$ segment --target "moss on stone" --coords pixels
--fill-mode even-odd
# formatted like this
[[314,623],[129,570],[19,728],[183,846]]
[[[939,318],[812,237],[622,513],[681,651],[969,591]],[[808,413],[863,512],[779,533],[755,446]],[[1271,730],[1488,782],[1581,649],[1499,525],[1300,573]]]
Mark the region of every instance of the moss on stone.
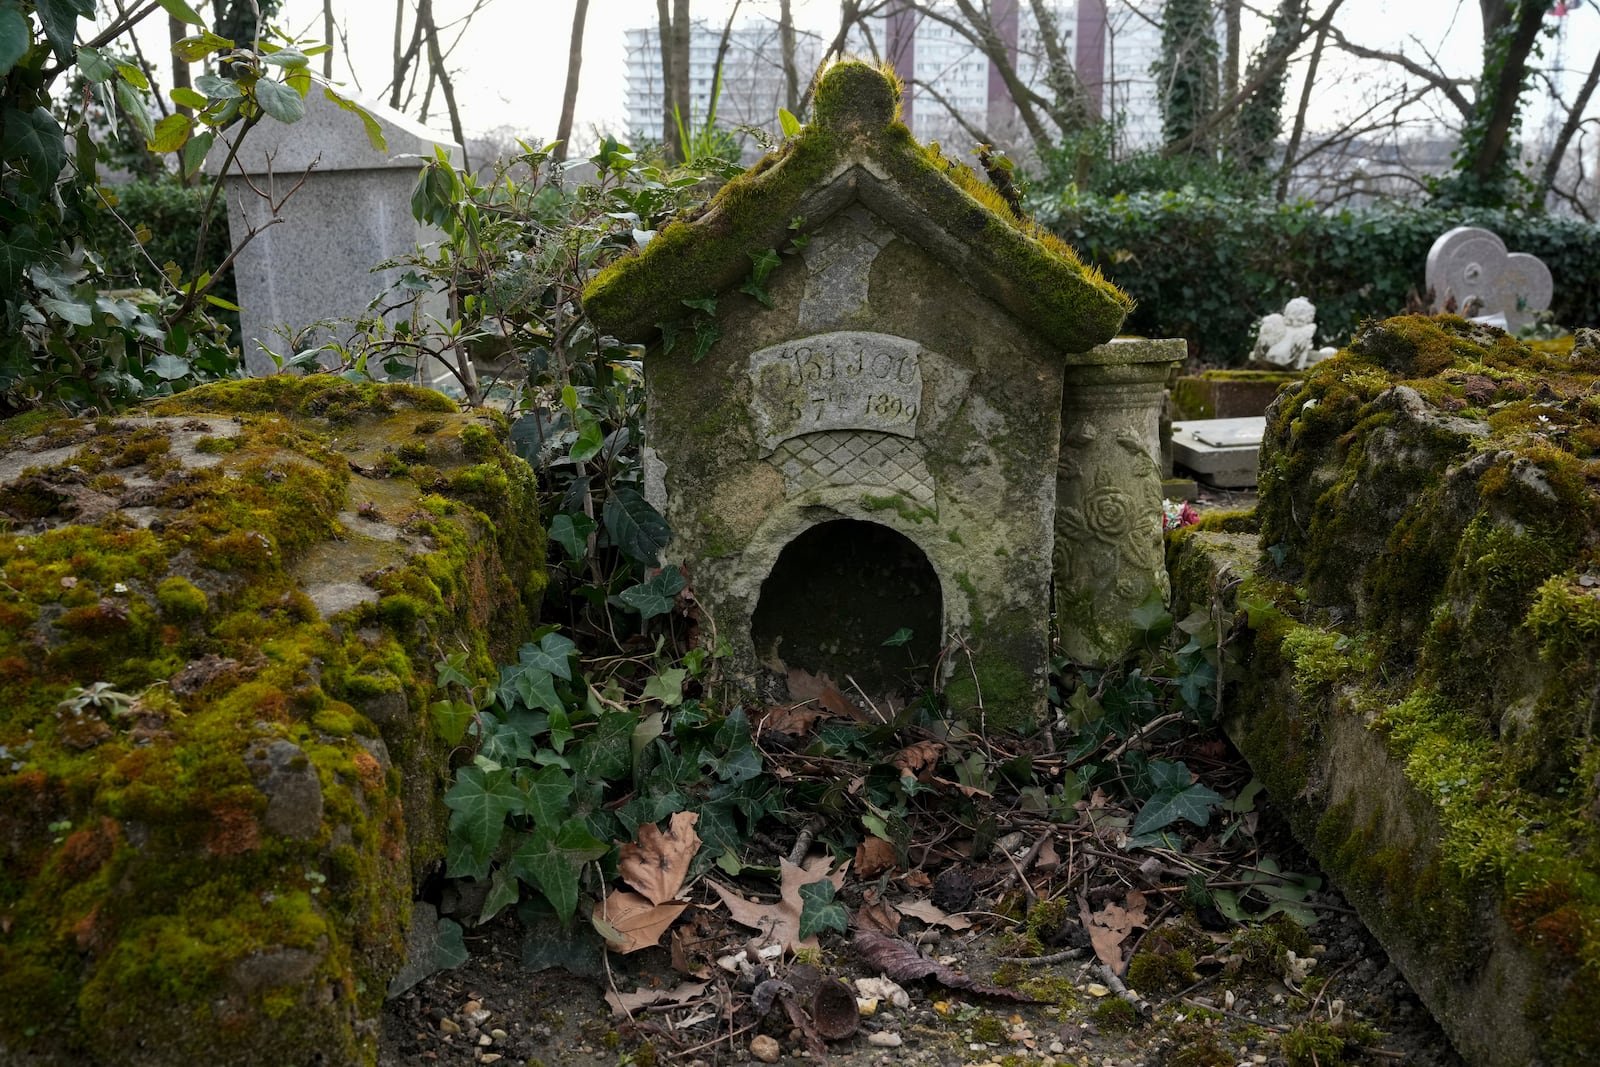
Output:
[[[224,383],[162,401],[131,419],[37,421],[0,426],[15,451],[80,444],[82,458],[132,468],[173,460],[161,479],[100,484],[113,506],[79,523],[71,462],[29,476],[57,505],[0,533],[0,673],[8,698],[0,708],[0,958],[0,1046],[41,1063],[64,1062],[370,1063],[376,1051],[370,1023],[404,947],[412,885],[443,852],[443,813],[436,809],[447,755],[419,712],[433,696],[433,665],[444,647],[467,646],[472,669],[486,675],[527,633],[542,591],[543,540],[531,472],[503,448],[503,421],[456,414],[452,402],[422,389],[358,385],[317,375]],[[475,477],[469,503],[412,487],[395,491],[410,539],[429,548],[365,577],[410,627],[371,628],[381,612],[365,603],[327,620],[301,586],[300,564],[343,531],[339,519],[372,440],[411,434],[420,412],[437,421],[439,469],[504,466],[503,478]],[[277,742],[299,752],[286,771],[314,778],[321,808],[286,823],[263,788],[256,753]],[[223,411],[238,420],[214,466],[185,467],[168,439],[184,424]],[[155,515],[141,528],[128,515],[137,506]],[[94,697],[97,681],[121,695]]]
[[[1469,1002],[1501,1011],[1492,1023],[1444,1016],[1462,1050],[1503,1048],[1550,1063],[1576,1064],[1600,1039],[1592,976],[1600,965],[1600,855],[1593,815],[1600,795],[1600,754],[1591,742],[1593,709],[1600,698],[1600,609],[1596,609],[1600,483],[1592,462],[1594,414],[1584,400],[1594,391],[1600,363],[1588,352],[1535,351],[1505,335],[1457,320],[1410,317],[1365,325],[1348,352],[1317,367],[1269,411],[1261,489],[1260,573],[1231,588],[1251,621],[1241,651],[1251,669],[1231,705],[1256,709],[1229,729],[1310,847],[1435,1006]],[[1244,564],[1211,533],[1173,535],[1174,583],[1183,598],[1206,603]],[[1368,768],[1358,788],[1330,766],[1334,751],[1349,760],[1357,750],[1390,769]],[[1469,992],[1482,975],[1494,975],[1492,991]]]
[[602,329],[628,339],[648,339],[659,324],[685,316],[683,300],[715,296],[734,288],[750,273],[750,254],[784,245],[797,216],[818,223],[817,209],[831,215],[858,194],[829,192],[854,164],[864,165],[870,174],[887,174],[894,196],[902,199],[940,232],[916,235],[936,257],[951,255],[951,237],[960,245],[962,261],[953,265],[977,288],[998,300],[1065,352],[1081,352],[1112,337],[1133,302],[1038,224],[1018,220],[969,169],[924,151],[898,119],[898,89],[890,76],[859,61],[832,66],[818,86],[817,119],[772,155],[723,187],[700,216],[666,225],[644,252],[617,260],[590,283],[583,296],[586,310]]

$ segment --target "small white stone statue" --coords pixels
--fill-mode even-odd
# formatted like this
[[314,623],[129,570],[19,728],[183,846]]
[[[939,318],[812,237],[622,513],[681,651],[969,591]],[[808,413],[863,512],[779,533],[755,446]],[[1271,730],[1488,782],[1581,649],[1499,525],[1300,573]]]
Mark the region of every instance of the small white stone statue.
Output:
[[1314,348],[1316,307],[1305,297],[1295,297],[1287,303],[1282,313],[1267,314],[1258,324],[1257,340],[1251,355],[1251,362],[1276,368],[1302,370],[1336,352],[1333,348]]

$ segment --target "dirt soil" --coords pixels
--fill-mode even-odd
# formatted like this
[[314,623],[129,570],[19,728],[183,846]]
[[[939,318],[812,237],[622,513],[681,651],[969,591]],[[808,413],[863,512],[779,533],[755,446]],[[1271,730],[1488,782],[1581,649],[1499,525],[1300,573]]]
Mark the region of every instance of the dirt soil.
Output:
[[[1004,963],[1018,924],[988,913],[998,902],[979,893],[966,907],[974,928],[956,933],[905,917],[899,931],[924,954],[978,980],[1034,992],[1042,1002],[1029,1004],[945,987],[932,980],[903,982],[911,1004],[901,1010],[882,1000],[853,1037],[828,1043],[829,1059],[856,1064],[1141,1067],[1198,1067],[1409,1064],[1418,1067],[1459,1067],[1463,1062],[1379,946],[1336,892],[1320,890],[1307,899],[1319,918],[1308,930],[1313,966],[1283,974],[1246,959],[1263,929],[1293,931],[1279,919],[1262,926],[1229,924],[1209,908],[1149,908],[1151,929],[1135,928],[1117,954],[1132,958],[1181,943],[1205,949],[1181,984],[1169,973],[1159,988],[1119,994],[1090,950],[1077,917],[1067,920],[1039,964]],[[618,1017],[603,1000],[607,988],[677,990],[689,979],[675,972],[665,947],[607,959],[611,974],[582,979],[553,968],[533,974],[523,964],[526,934],[514,918],[501,918],[466,934],[472,958],[456,970],[439,973],[390,1001],[384,1015],[379,1063],[387,1067],[447,1062],[531,1065],[721,1064],[757,1061],[751,1042],[765,1034],[777,1043],[757,1042],[754,1050],[784,1063],[809,1058],[804,1038],[778,1006],[758,1020],[752,1005],[752,982],[712,967],[705,992],[681,1005],[659,1005]],[[823,934],[820,970],[847,980],[874,976],[845,935]],[[738,949],[746,934],[717,909],[694,918],[694,932],[709,937],[711,954]],[[1287,870],[1314,871],[1263,815],[1266,837]],[[862,901],[858,882],[839,894],[853,908]],[[774,963],[771,970],[800,984],[791,963]],[[710,909],[718,899],[702,885],[695,899]],[[1147,900],[1173,895],[1152,884]],[[897,896],[893,879],[884,897]]]

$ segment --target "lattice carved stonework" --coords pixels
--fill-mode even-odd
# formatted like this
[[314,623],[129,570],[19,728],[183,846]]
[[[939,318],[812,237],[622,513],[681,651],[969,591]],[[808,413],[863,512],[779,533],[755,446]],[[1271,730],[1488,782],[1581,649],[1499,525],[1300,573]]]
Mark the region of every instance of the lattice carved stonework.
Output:
[[812,489],[831,486],[855,486],[897,493],[917,503],[932,506],[935,496],[932,477],[915,441],[891,434],[856,430],[834,430],[800,435],[779,443],[770,459],[784,474],[787,495],[791,497]]

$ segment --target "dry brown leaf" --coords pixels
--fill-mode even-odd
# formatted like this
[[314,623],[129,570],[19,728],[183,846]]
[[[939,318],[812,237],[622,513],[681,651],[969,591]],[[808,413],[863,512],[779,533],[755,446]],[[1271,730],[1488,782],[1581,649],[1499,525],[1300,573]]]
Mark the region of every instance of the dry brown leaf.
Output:
[[1122,906],[1110,901],[1099,912],[1089,913],[1086,902],[1080,901],[1080,915],[1084,928],[1089,935],[1097,957],[1120,975],[1122,967],[1122,943],[1133,930],[1145,924],[1147,903],[1143,892],[1134,890],[1127,893]]
[[663,832],[651,822],[640,825],[637,844],[623,844],[619,850],[619,873],[624,880],[652,903],[661,905],[676,898],[681,890],[691,862],[701,846],[701,840],[693,829],[699,814],[692,812],[679,812],[672,816],[667,830]]
[[929,901],[904,901],[896,906],[902,914],[911,916],[931,925],[942,925],[954,931],[962,931],[972,927],[971,921],[960,915],[950,915]]
[[770,705],[761,715],[758,721],[758,728],[762,731],[775,731],[798,737],[808,733],[817,720],[824,716],[821,710],[806,703],[790,705]]
[[620,941],[607,936],[607,945],[613,951],[626,954],[657,945],[662,935],[688,905],[688,901],[670,901],[663,903],[655,903],[631,891],[613,890],[603,900],[600,913],[605,923],[621,937]]
[[1059,867],[1060,861],[1059,855],[1055,847],[1053,837],[1047,837],[1039,849],[1034,865],[1034,869],[1042,873],[1049,873],[1054,871]]
[[892,870],[896,865],[896,855],[893,845],[884,839],[869,835],[862,840],[855,853],[854,864],[857,875],[862,878],[873,878],[887,870]]
[[898,934],[900,915],[894,906],[883,900],[870,900],[854,913],[852,927],[859,930],[870,930],[894,936]]
[[781,860],[780,901],[769,904],[750,901],[714,881],[710,883],[728,908],[730,916],[735,922],[765,932],[764,942],[781,944],[786,952],[817,945],[816,938],[801,939],[799,935],[799,919],[803,903],[799,895],[800,887],[827,878],[838,888],[842,886],[849,862],[830,875],[827,870],[831,859],[826,853],[820,853],[809,858],[800,866]]
[[687,931],[683,925],[672,929],[669,941],[670,961],[674,971],[697,978],[710,978],[710,966],[703,958],[691,950],[691,942],[696,939],[694,933]]
[[891,759],[892,765],[900,769],[902,777],[911,776],[925,780],[936,766],[944,750],[940,743],[929,740],[922,740],[904,748]]
[[615,1016],[623,1016],[659,1003],[686,1004],[704,995],[709,983],[683,983],[673,990],[652,989],[640,989],[630,994],[621,994],[614,991],[606,993],[605,998]]
[[797,701],[814,701],[830,714],[859,721],[867,721],[867,715],[844,695],[827,674],[812,674],[800,668],[795,668],[788,671],[787,682],[791,697]]
[[852,943],[869,967],[900,983],[930,977],[949,988],[967,990],[975,993],[1032,1003],[1034,999],[1016,990],[978,981],[935,961],[922,957],[913,945],[903,940],[867,931],[859,931]]
[[900,880],[906,888],[918,890],[930,888],[932,880],[925,870],[919,868],[906,873]]

